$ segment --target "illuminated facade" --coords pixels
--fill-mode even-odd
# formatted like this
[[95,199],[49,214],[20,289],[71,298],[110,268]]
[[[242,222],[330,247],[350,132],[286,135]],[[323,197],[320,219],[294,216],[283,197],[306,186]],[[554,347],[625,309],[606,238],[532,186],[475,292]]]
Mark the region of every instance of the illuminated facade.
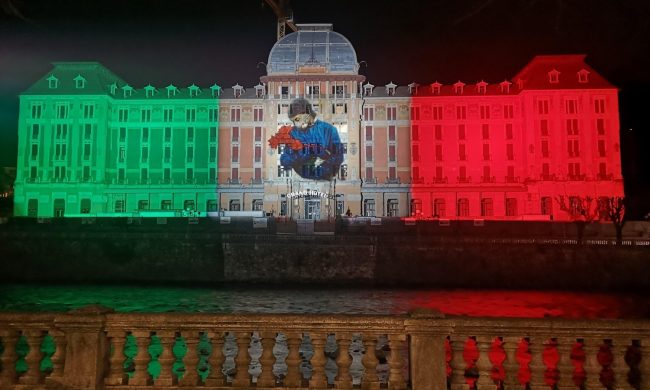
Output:
[[[277,42],[269,54],[267,73],[256,87],[208,88],[145,87],[136,91],[100,65],[84,63],[56,64],[55,69],[21,96],[18,174],[16,188],[16,215],[54,216],[64,215],[138,213],[148,210],[261,211],[292,219],[330,219],[349,212],[353,215],[461,219],[498,219],[567,220],[569,216],[559,209],[556,198],[623,196],[617,90],[585,63],[583,55],[537,56],[511,80],[491,85],[486,82],[397,86],[392,84],[374,87],[360,74],[356,54],[349,41],[326,24],[303,25]],[[293,126],[288,111],[295,98],[309,99],[319,120],[333,125],[340,139],[343,158],[335,176],[329,180],[316,180],[280,163],[287,144],[272,142],[284,126]],[[311,153],[308,144],[301,153]],[[77,87],[83,78],[86,87]]]

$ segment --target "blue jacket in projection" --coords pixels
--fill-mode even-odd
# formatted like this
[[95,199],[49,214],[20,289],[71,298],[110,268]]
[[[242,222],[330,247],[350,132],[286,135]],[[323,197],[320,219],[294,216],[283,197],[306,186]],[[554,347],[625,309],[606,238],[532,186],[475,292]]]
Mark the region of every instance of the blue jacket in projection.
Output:
[[[312,126],[304,130],[294,127],[290,133],[291,137],[300,141],[303,145],[303,150],[293,150],[289,147],[285,147],[281,155],[280,160],[281,165],[285,167],[292,167],[297,174],[306,179],[321,180],[330,180],[337,172],[344,158],[343,151],[338,133],[335,127],[326,122],[316,120]],[[322,163],[317,166],[316,163],[318,158],[322,159]]]

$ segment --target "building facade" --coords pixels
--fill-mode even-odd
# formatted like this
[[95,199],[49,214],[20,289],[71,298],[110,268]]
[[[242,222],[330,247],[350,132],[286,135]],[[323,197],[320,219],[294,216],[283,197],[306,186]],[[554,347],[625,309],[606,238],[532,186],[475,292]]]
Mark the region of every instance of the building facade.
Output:
[[[267,64],[267,73],[255,87],[207,88],[145,87],[137,91],[97,63],[57,63],[52,71],[21,96],[15,215],[48,216],[73,215],[116,215],[151,212],[260,211],[290,219],[329,219],[345,214],[381,217],[407,217],[453,219],[496,219],[567,220],[570,216],[557,204],[560,196],[569,199],[623,196],[617,90],[593,70],[581,55],[537,56],[512,79],[493,84],[487,82],[398,86],[392,83],[377,87],[364,81],[352,44],[326,24],[310,24],[282,38],[272,47]],[[335,173],[325,180],[312,178],[308,167],[282,166],[282,160],[293,140],[279,136],[293,125],[289,113],[296,99],[307,99],[317,118],[336,134],[338,159]],[[319,153],[322,145],[304,145],[293,153]]]

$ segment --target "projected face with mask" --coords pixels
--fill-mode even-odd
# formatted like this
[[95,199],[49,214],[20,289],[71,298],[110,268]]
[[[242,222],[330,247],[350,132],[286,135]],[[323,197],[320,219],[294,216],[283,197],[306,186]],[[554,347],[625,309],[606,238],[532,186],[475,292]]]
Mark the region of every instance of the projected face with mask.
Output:
[[311,104],[307,99],[299,98],[292,101],[289,107],[289,116],[293,125],[286,135],[285,146],[280,158],[281,166],[290,167],[303,178],[317,180],[331,180],[336,174],[343,160],[343,151],[338,132],[335,127],[328,123],[318,120]]

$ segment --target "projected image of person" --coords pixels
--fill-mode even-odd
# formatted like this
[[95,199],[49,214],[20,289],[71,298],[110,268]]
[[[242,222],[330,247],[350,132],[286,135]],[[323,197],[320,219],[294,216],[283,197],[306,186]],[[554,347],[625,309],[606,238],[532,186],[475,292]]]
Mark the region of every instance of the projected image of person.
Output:
[[285,146],[280,157],[280,164],[285,167],[290,167],[303,178],[317,180],[331,180],[336,174],[344,158],[339,135],[337,129],[331,124],[318,120],[310,102],[302,97],[292,101],[289,107],[289,117],[293,123],[292,127],[281,129],[277,135],[284,139]]

